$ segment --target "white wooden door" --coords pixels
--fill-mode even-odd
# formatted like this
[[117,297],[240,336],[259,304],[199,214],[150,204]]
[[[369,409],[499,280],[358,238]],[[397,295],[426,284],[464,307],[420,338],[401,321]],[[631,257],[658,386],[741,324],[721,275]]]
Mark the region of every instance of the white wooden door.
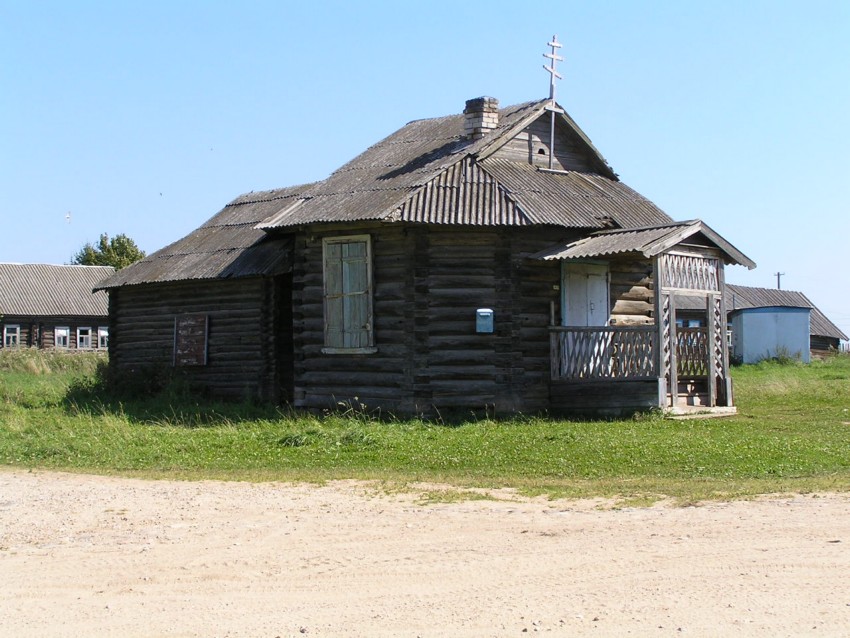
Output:
[[601,264],[578,263],[572,264],[568,263],[564,265],[562,287],[562,307],[563,326],[604,326],[608,324],[609,312],[608,271],[607,265]]

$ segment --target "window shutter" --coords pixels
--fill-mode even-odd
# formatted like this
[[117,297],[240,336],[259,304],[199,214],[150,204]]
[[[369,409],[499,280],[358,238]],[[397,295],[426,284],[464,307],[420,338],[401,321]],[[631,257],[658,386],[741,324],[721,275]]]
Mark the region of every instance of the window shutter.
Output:
[[357,242],[343,245],[343,297],[344,301],[343,312],[345,329],[343,337],[344,347],[358,348],[368,346],[369,325],[368,308],[368,271],[366,242]]
[[325,345],[332,347],[343,347],[344,324],[343,299],[342,244],[336,243],[330,243],[325,246],[326,250],[325,257],[325,285],[326,289],[325,328]]
[[368,238],[353,239],[344,241],[328,241],[325,245],[325,346],[333,348],[365,348],[372,345],[371,292],[370,260]]

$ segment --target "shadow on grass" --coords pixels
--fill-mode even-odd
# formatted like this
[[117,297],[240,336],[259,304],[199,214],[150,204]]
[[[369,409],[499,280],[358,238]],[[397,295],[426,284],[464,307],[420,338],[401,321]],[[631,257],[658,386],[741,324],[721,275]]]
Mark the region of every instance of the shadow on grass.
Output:
[[230,399],[214,396],[191,384],[185,376],[171,368],[153,368],[120,378],[110,374],[108,364],[104,360],[94,373],[79,378],[69,386],[63,401],[64,410],[73,414],[107,415],[118,416],[137,423],[160,424],[188,427],[210,427],[260,421],[296,421],[301,418],[387,424],[420,422],[436,427],[455,428],[486,422],[508,426],[524,426],[540,420],[583,422],[602,422],[663,419],[663,414],[657,410],[617,415],[571,414],[551,414],[544,412],[532,414],[498,413],[492,403],[479,409],[463,408],[439,410],[435,408],[417,415],[398,415],[386,410],[370,408],[356,398],[337,401],[324,409],[302,411],[287,405],[277,405],[250,398]]
[[63,409],[72,414],[109,415],[123,418],[136,423],[161,425],[165,424],[192,428],[234,425],[242,422],[264,420],[280,420],[292,416],[286,410],[271,404],[244,399],[240,401],[229,401],[214,397],[195,388],[182,375],[160,370],[148,370],[143,374],[131,376],[129,381],[112,377],[105,362],[93,374],[75,380],[69,387],[63,400]]

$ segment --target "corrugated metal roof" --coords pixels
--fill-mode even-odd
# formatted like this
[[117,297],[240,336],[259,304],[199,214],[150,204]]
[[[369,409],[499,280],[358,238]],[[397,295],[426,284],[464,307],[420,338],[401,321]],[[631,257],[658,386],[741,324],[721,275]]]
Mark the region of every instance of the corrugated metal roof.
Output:
[[803,293],[795,291],[742,286],[731,284],[727,284],[726,306],[729,311],[748,308],[777,307],[791,307],[808,308],[812,310],[810,318],[810,331],[812,335],[848,340],[848,337],[819,310]]
[[569,244],[556,246],[536,254],[532,258],[545,260],[560,259],[580,259],[627,253],[640,253],[647,257],[655,256],[685,241],[696,234],[701,234],[723,252],[726,263],[744,265],[752,269],[756,266],[752,261],[700,220],[689,220],[642,228],[631,228],[600,231]]
[[727,291],[730,296],[728,310],[743,308],[764,307],[788,307],[813,308],[814,306],[803,293],[787,290],[750,287],[728,284]]
[[413,121],[368,149],[303,194],[304,200],[300,205],[282,209],[258,226],[267,229],[312,223],[377,220],[392,220],[481,225],[555,224],[568,227],[605,228],[620,225],[634,226],[669,222],[670,218],[651,202],[617,180],[605,161],[566,113],[561,116],[575,129],[604,174],[558,173],[543,172],[530,165],[495,159],[488,155],[543,113],[548,100],[538,100],[500,109],[498,128],[475,142],[464,138],[464,115],[458,115]]
[[310,185],[294,187],[244,194],[229,203],[217,214],[192,233],[115,274],[99,286],[104,289],[143,283],[268,275],[286,272],[291,268],[291,239],[272,237],[254,227],[258,222],[295,201]]
[[106,316],[108,312],[108,299],[105,293],[92,293],[93,289],[114,271],[113,267],[96,266],[0,263],[0,315],[49,316]]
[[661,238],[688,226],[688,222],[676,222],[659,226],[631,229],[622,229],[599,232],[565,245],[558,245],[534,255],[535,259],[551,260],[556,259],[580,259],[632,252],[643,253],[647,246]]
[[[810,331],[811,335],[847,340],[847,336],[818,309],[803,293],[795,291],[752,287],[730,284],[726,284],[725,304],[728,311],[756,308],[776,307],[807,308],[811,309],[810,322]],[[676,299],[677,307],[686,310],[700,311],[705,309],[704,300],[696,297],[681,296]]]
[[[280,272],[290,267],[288,244],[265,231],[307,224],[376,220],[491,226],[555,225],[583,229],[629,228],[670,225],[672,219],[643,196],[621,183],[587,137],[565,112],[558,114],[560,124],[573,130],[598,173],[567,171],[543,171],[527,163],[498,159],[492,154],[547,111],[548,100],[538,100],[499,109],[498,127],[474,142],[464,135],[464,114],[413,121],[360,154],[324,180],[314,184],[240,196],[195,232],[111,277],[103,288],[149,282],[242,276]],[[707,227],[702,229],[730,250],[737,264],[755,265]],[[672,232],[682,232],[683,225],[672,224]],[[598,243],[623,241],[609,238]]]
[[484,159],[482,166],[498,180],[527,213],[532,223],[587,228],[634,227],[669,223],[673,220],[653,203],[623,183],[601,175],[571,171],[565,172],[554,172],[542,171],[530,164],[492,158]]
[[290,210],[282,208],[279,214],[272,216],[258,227],[268,229],[312,223],[373,220],[397,218],[399,210],[413,193],[436,177],[444,170],[489,144],[493,137],[511,129],[538,111],[543,101],[534,101],[499,110],[499,124],[495,132],[477,141],[470,141],[464,137],[464,118],[462,114],[411,122],[371,147],[341,167],[324,180],[303,193],[304,203]]
[[461,162],[450,166],[421,188],[414,191],[413,195],[403,203],[394,218],[404,221],[445,224],[525,226],[530,223],[529,218],[496,179],[470,158],[466,158]]

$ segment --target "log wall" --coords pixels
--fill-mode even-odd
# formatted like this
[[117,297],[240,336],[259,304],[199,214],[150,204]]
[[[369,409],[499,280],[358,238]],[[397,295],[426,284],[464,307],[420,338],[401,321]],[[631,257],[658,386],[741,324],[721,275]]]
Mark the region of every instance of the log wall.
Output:
[[[293,313],[295,362],[294,403],[298,407],[315,409],[353,405],[399,413],[430,413],[447,410],[486,410],[491,413],[546,410],[548,403],[549,344],[548,330],[550,302],[558,299],[559,264],[524,259],[553,242],[553,229],[487,229],[398,224],[393,226],[361,225],[310,228],[296,240],[293,276]],[[375,354],[323,354],[322,237],[363,234],[372,236]],[[495,330],[492,334],[476,333],[476,309],[487,308],[494,310]]]
[[[544,168],[549,168],[550,138],[550,121],[548,114],[537,119],[495,153],[494,157],[506,159],[517,162],[528,163]],[[555,154],[553,160],[553,169],[566,170],[589,172],[596,170],[591,161],[585,146],[574,132],[557,122],[556,127]]]
[[[278,356],[287,352],[286,339],[280,341],[279,334],[291,334],[290,327],[281,325],[288,318],[280,312],[280,304],[289,305],[289,286],[286,279],[246,278],[242,279],[149,284],[112,289],[110,293],[110,365],[114,374],[140,378],[147,374],[166,374],[175,372],[214,395],[275,401],[287,398],[287,374],[280,369],[289,365],[289,360],[280,360]],[[207,365],[173,367],[175,317],[192,313],[207,314]]]
[[[295,242],[293,273],[294,406],[309,408],[328,408],[365,405],[367,409],[381,409],[402,412],[412,412],[412,398],[407,387],[411,376],[410,341],[407,329],[411,315],[409,305],[412,301],[412,263],[410,259],[414,239],[400,227],[382,227],[380,233],[370,232],[361,226],[338,226],[331,230],[325,227],[297,235]],[[322,352],[324,344],[323,271],[322,238],[368,233],[372,236],[374,333],[379,352],[372,354],[326,354]]]
[[810,349],[812,355],[821,355],[839,351],[840,345],[840,341],[838,338],[822,336],[812,335],[810,337]]
[[616,381],[601,381],[553,382],[551,386],[551,397],[550,402],[551,410],[556,413],[581,413],[608,414],[612,416],[624,414],[636,411],[657,408],[659,404],[659,386],[657,380],[636,380],[630,381],[618,380]]
[[651,260],[641,257],[624,257],[612,258],[609,263],[610,280],[609,285],[609,292],[611,304],[610,315],[610,325],[621,326],[650,325],[654,323],[654,301],[655,287],[652,277],[652,265]]
[[[77,328],[91,328],[91,347],[86,350],[98,350],[97,329],[108,325],[108,317],[96,316],[89,316],[85,317],[77,316],[53,316],[49,317],[37,316],[19,316],[5,315],[0,326],[0,337],[2,337],[2,325],[18,325],[20,329],[20,336],[19,347],[49,348],[55,348],[55,327],[69,327],[69,342],[68,347],[62,349],[77,350]],[[4,347],[0,338],[0,348]]]

